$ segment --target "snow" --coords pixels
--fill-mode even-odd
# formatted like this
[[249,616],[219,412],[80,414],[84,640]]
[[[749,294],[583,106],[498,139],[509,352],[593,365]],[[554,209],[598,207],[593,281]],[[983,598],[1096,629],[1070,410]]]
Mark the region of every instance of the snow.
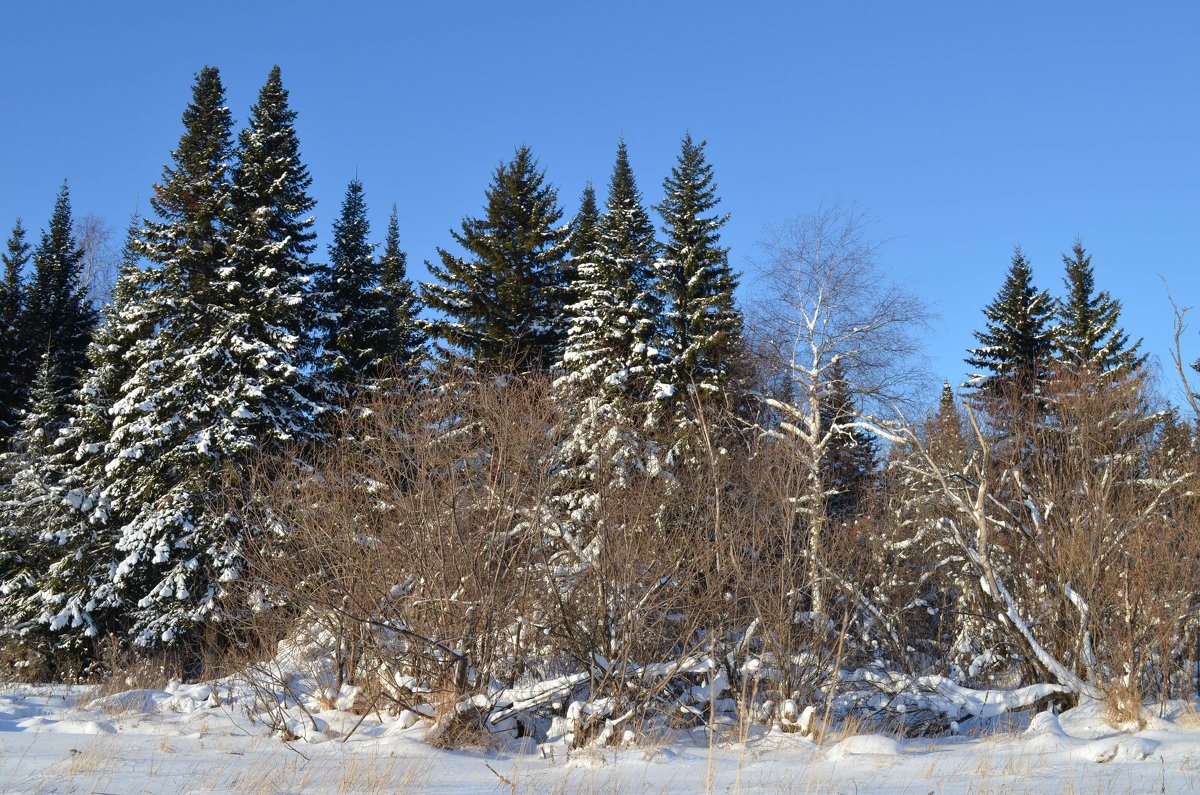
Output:
[[[704,733],[679,730],[647,742],[630,733],[618,749],[568,752],[562,743],[538,745],[528,738],[457,751],[438,750],[423,741],[432,723],[415,712],[358,714],[268,701],[233,680],[198,684],[169,683],[165,689],[141,689],[100,696],[95,687],[7,685],[0,693],[0,791],[11,793],[121,792],[415,792],[428,793],[609,791],[666,793],[739,792],[909,793],[916,792],[1185,792],[1192,788],[1200,733],[1194,706],[1173,701],[1147,719],[1147,728],[1136,732],[1114,730],[1104,722],[1101,707],[1093,702],[1058,715],[1020,715],[962,737],[908,739],[878,734],[835,735],[821,742],[761,725],[708,742]],[[268,725],[270,711],[281,717],[289,742]],[[542,693],[514,691],[510,694],[535,698]]]

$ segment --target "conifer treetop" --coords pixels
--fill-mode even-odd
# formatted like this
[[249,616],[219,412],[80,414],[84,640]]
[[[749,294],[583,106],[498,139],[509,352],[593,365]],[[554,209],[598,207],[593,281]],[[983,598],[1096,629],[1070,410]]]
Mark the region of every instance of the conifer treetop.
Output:
[[1141,339],[1131,344],[1129,337],[1118,324],[1122,304],[1106,291],[1096,291],[1091,256],[1086,253],[1081,240],[1077,238],[1070,254],[1064,254],[1066,297],[1061,303],[1059,331],[1057,341],[1059,357],[1070,366],[1087,368],[1098,374],[1137,368],[1145,362],[1146,355],[1139,353]]
[[984,330],[973,332],[980,345],[971,350],[966,362],[977,371],[968,385],[978,391],[994,391],[1014,378],[1021,382],[1023,390],[1036,390],[1053,358],[1057,330],[1053,321],[1057,306],[1047,291],[1038,291],[1033,282],[1032,270],[1019,245],[1015,249],[1005,281],[996,299],[984,309],[986,324]]
[[459,230],[449,233],[466,254],[463,258],[439,247],[439,263],[426,265],[436,281],[422,285],[425,304],[444,316],[430,324],[431,332],[442,341],[444,355],[464,357],[483,367],[514,366],[520,369],[548,369],[561,345],[558,326],[551,314],[561,277],[561,265],[568,253],[569,227],[558,225],[562,217],[555,188],[548,184],[528,145],[517,148],[512,160],[498,166],[487,190],[483,218],[464,217]]

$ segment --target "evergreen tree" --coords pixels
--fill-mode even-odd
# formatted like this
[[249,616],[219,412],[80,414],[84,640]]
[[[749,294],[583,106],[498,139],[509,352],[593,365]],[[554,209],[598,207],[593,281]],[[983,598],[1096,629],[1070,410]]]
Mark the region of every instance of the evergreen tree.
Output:
[[264,87],[241,139],[237,169],[231,171],[232,125],[218,71],[210,67],[200,72],[183,119],[185,130],[151,202],[160,220],[145,223],[137,248],[150,265],[147,291],[139,303],[158,321],[154,335],[137,341],[125,359],[133,369],[113,407],[103,492],[108,526],[116,537],[112,576],[89,601],[92,610],[124,609],[138,644],[170,643],[217,614],[223,584],[237,578],[241,567],[240,548],[246,529],[214,504],[235,495],[253,459],[311,439],[313,421],[324,409],[305,397],[311,354],[310,318],[306,304],[311,242],[307,172],[298,159],[298,146],[277,69]]
[[406,257],[399,247],[398,225],[394,208],[390,219],[384,256],[377,262],[372,255],[374,246],[368,242],[369,230],[362,185],[356,178],[348,186],[340,217],[333,225],[333,242],[329,248],[330,264],[321,288],[325,309],[326,340],[322,367],[334,393],[345,396],[357,385],[373,386],[394,364],[411,375],[419,363],[420,340],[417,325],[415,298],[405,273]]
[[25,290],[22,271],[30,258],[30,247],[25,239],[26,231],[18,218],[7,242],[5,251],[0,254],[4,267],[4,280],[0,287],[0,385],[0,444],[17,432],[30,378],[24,330],[22,324]]
[[426,264],[437,282],[422,285],[424,303],[445,316],[429,324],[431,332],[444,343],[443,354],[462,356],[482,367],[514,366],[519,370],[546,370],[561,352],[562,340],[553,310],[561,287],[563,261],[568,253],[568,228],[556,226],[562,216],[555,189],[546,183],[528,146],[521,146],[510,163],[499,165],[486,192],[484,218],[463,218],[460,232],[450,231],[456,242],[468,253],[465,259],[438,248],[440,264]]
[[229,421],[214,429],[226,385],[212,382],[212,369],[236,356],[221,332],[228,324],[228,306],[244,297],[234,284],[239,276],[230,258],[232,121],[218,71],[208,66],[198,74],[191,102],[183,113],[184,132],[150,200],[158,220],[148,219],[138,235],[137,253],[148,262],[153,281],[141,304],[161,321],[157,332],[124,355],[133,371],[112,408],[112,428],[105,454],[103,493],[108,513],[103,530],[116,537],[110,575],[87,601],[93,610],[123,612],[137,642],[149,645],[175,640],[177,634],[215,609],[217,577],[235,572],[235,529],[204,514],[204,500],[219,487],[224,446],[243,440]]
[[1047,292],[1036,290],[1029,264],[1018,246],[1015,251],[1005,282],[997,298],[983,310],[987,320],[985,330],[974,332],[980,346],[972,350],[966,362],[977,371],[969,383],[977,396],[994,405],[1001,396],[1020,399],[1039,392],[1053,358],[1056,333],[1053,323],[1055,304]]
[[394,203],[389,218],[383,253],[379,264],[381,289],[391,320],[389,327],[389,340],[384,346],[390,352],[392,364],[401,375],[411,380],[416,378],[425,359],[427,340],[419,317],[420,303],[414,286],[407,274],[407,254],[400,248],[397,209]]
[[1057,340],[1058,355],[1068,366],[1087,369],[1096,375],[1114,372],[1126,372],[1142,365],[1147,357],[1139,352],[1141,339],[1131,345],[1129,337],[1118,324],[1121,308],[1120,302],[1112,298],[1107,291],[1095,292],[1094,275],[1090,256],[1085,251],[1081,241],[1076,239],[1071,255],[1064,255],[1066,298],[1061,304],[1059,332]]
[[829,436],[829,444],[821,461],[822,479],[826,494],[825,506],[827,515],[837,521],[847,521],[858,515],[863,501],[869,494],[877,464],[877,445],[873,434],[852,425],[859,417],[839,360],[835,361],[829,369],[826,382],[822,391],[820,411],[822,436]]
[[97,589],[103,587],[115,554],[115,536],[108,527],[109,509],[107,465],[116,451],[112,445],[112,408],[123,395],[126,382],[136,374],[131,355],[147,353],[159,320],[148,297],[151,275],[139,268],[136,235],[141,222],[135,215],[130,224],[110,304],[104,308],[102,322],[89,349],[90,369],[70,408],[70,420],[45,460],[58,479],[54,509],[41,518],[44,540],[38,554],[40,571],[36,587],[13,598],[5,598],[5,613],[15,625],[31,629],[41,627],[58,633],[55,647],[77,649],[112,626],[92,604]]
[[368,241],[369,227],[362,183],[355,178],[348,185],[339,218],[333,222],[333,241],[329,248],[329,263],[319,286],[324,312],[322,319],[325,335],[322,369],[333,394],[347,395],[356,383],[364,383],[376,378],[383,354],[376,338],[388,322],[383,308],[369,299],[377,280],[372,244]]
[[569,308],[572,320],[560,366],[564,373],[555,383],[573,433],[563,451],[567,492],[577,491],[567,502],[573,511],[587,502],[595,474],[604,468],[612,479],[620,483],[644,468],[650,455],[641,438],[655,395],[656,351],[651,347],[661,306],[653,292],[653,265],[658,249],[649,217],[643,207],[623,140],[619,145],[604,216],[597,220],[592,187],[585,188],[580,217],[576,219],[575,255],[579,301]]
[[0,470],[8,486],[0,511],[0,617],[6,626],[22,634],[28,630],[13,607],[36,591],[44,568],[45,552],[54,540],[45,532],[55,512],[61,477],[55,447],[66,397],[62,391],[63,378],[55,371],[57,359],[48,352],[43,354],[29,395],[30,403],[23,416],[11,450],[0,456]]
[[[271,358],[258,377],[270,380],[279,391],[296,390],[302,376],[292,370],[312,363],[315,358],[314,332],[315,311],[308,297],[316,270],[307,257],[315,250],[314,220],[309,214],[316,202],[308,193],[312,179],[300,158],[299,141],[294,126],[297,114],[290,108],[278,65],[273,68],[261,90],[248,124],[239,137],[236,166],[232,178],[232,218],[229,254],[235,266],[236,283],[225,282],[225,290],[237,292],[242,299],[231,308],[245,314],[234,319],[248,338],[270,347],[262,352]],[[297,397],[280,394],[273,399],[303,404]]]
[[[52,391],[59,395],[69,395],[77,386],[87,363],[87,348],[99,315],[88,298],[82,279],[83,250],[78,246],[72,232],[71,208],[68,188],[65,181],[57,196],[49,225],[32,257],[34,268],[20,324],[25,333],[28,356],[49,356],[47,370],[58,382]],[[66,407],[62,406],[56,413],[57,420],[65,420]]]
[[659,289],[667,304],[663,334],[667,360],[660,379],[672,387],[678,437],[689,438],[697,425],[694,403],[706,404],[724,395],[732,382],[732,367],[742,351],[743,318],[733,299],[737,281],[728,261],[728,249],[720,246],[720,230],[729,216],[710,214],[718,203],[712,167],[704,158],[705,142],[695,143],[689,133],[684,137],[679,158],[664,182],[664,201],[656,208],[664,220],[664,256],[656,263]]
[[573,322],[572,309],[583,297],[579,280],[580,265],[594,252],[598,244],[600,215],[592,182],[588,180],[581,195],[579,210],[571,221],[568,242],[568,255],[563,263],[562,272],[563,276],[559,290],[558,304],[554,310],[558,317],[564,348]]
[[[570,269],[575,276],[572,285],[577,281],[580,265],[592,256],[598,247],[600,238],[600,217],[594,187],[589,179],[582,193],[579,210],[572,222],[569,253]],[[577,284],[572,291],[579,292]]]
[[566,373],[559,381],[578,393],[613,403],[624,414],[645,421],[645,407],[652,398],[656,351],[652,346],[662,306],[653,291],[653,263],[659,249],[629,162],[625,142],[619,144],[604,215],[596,219],[594,193],[589,186],[584,193],[580,218],[576,219],[578,253],[574,255],[578,271],[577,290],[582,299],[568,309],[573,319],[561,364]]

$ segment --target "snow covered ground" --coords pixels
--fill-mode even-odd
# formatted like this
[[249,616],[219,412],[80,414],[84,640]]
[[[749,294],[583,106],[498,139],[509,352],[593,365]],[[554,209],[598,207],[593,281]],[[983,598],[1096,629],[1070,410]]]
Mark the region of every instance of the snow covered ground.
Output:
[[94,687],[10,686],[0,694],[0,791],[7,793],[342,793],[587,792],[618,793],[766,792],[775,793],[1200,793],[1200,719],[1186,705],[1174,704],[1139,731],[1118,731],[1104,723],[1098,705],[1079,707],[1056,718],[1048,713],[983,735],[927,740],[902,740],[876,735],[851,736],[819,746],[796,735],[760,730],[743,742],[708,743],[702,734],[675,736],[670,744],[568,754],[562,745],[538,746],[527,740],[486,751],[442,751],[422,742],[429,723],[391,718],[325,710],[297,730],[307,737],[287,744],[251,713],[249,698],[231,697],[228,686],[176,685],[167,691],[137,690],[97,699]]

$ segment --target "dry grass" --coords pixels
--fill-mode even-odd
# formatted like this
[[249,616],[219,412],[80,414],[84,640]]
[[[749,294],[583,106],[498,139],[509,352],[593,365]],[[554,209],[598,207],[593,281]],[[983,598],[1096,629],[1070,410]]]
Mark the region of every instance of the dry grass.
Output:
[[1179,714],[1174,717],[1173,722],[1178,726],[1191,729],[1200,729],[1200,710],[1198,710],[1196,702],[1192,699],[1188,699]]
[[413,760],[362,754],[348,755],[339,767],[337,793],[398,793],[419,792],[421,785],[429,780],[433,767],[432,759]]

